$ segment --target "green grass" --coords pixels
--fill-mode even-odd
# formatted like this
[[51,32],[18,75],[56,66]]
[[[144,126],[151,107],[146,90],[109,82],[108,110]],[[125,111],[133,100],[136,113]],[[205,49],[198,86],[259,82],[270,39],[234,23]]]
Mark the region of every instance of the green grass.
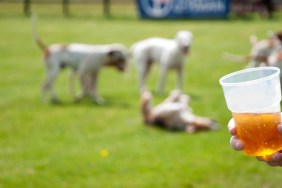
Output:
[[[65,187],[69,188],[80,187],[98,188],[129,187],[151,188],[168,187],[199,188],[225,188],[252,187],[275,188],[281,187],[281,169],[269,167],[253,158],[245,156],[240,152],[236,152],[229,147],[230,136],[226,128],[227,122],[232,117],[226,106],[218,80],[223,75],[243,68],[246,64],[231,63],[221,58],[222,52],[226,51],[241,54],[247,54],[251,48],[247,38],[253,33],[263,38],[268,30],[277,31],[281,26],[281,19],[265,20],[255,17],[248,20],[233,19],[229,20],[195,20],[153,21],[136,19],[132,6],[114,10],[112,18],[104,18],[99,14],[100,8],[82,7],[73,8],[70,18],[63,17],[57,5],[34,5],[33,8],[39,17],[38,30],[44,41],[49,44],[57,42],[67,43],[74,42],[103,44],[102,43],[122,42],[128,47],[138,40],[153,36],[172,38],[179,29],[190,29],[195,35],[193,47],[185,68],[185,91],[192,96],[192,106],[196,114],[210,117],[218,121],[221,127],[219,131],[201,133],[192,135],[184,133],[171,133],[154,128],[146,127],[142,122],[139,110],[139,97],[136,84],[136,73],[133,68],[128,78],[111,69],[103,69],[99,82],[100,95],[105,99],[106,103],[100,107],[86,100],[76,105],[68,93],[68,73],[64,70],[57,81],[55,87],[63,102],[60,106],[41,102],[40,89],[45,73],[39,50],[32,41],[30,27],[30,19],[22,15],[20,5],[0,4],[0,99],[0,187],[29,188]],[[155,91],[159,71],[155,68],[149,79],[149,89]],[[166,95],[174,88],[174,74],[170,73],[165,90]],[[100,157],[100,151],[106,149],[110,154],[106,157]],[[165,96],[153,99],[155,103],[161,101]]]

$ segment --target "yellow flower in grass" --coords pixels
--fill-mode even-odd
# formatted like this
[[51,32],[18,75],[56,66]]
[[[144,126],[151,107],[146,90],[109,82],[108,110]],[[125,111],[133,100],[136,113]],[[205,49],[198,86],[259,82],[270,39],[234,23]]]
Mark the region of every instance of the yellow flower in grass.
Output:
[[99,154],[101,158],[102,157],[103,158],[108,157],[109,153],[109,151],[105,149],[101,149],[103,150],[100,150]]

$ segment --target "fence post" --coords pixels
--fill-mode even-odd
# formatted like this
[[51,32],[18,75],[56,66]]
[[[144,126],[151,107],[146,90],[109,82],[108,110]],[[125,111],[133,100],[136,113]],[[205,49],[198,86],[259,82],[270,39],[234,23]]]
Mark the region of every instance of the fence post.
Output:
[[24,11],[23,9],[25,15],[27,16],[30,15],[30,0],[25,0],[23,1],[24,5],[23,3],[23,7]]
[[104,14],[104,16],[109,16],[110,14],[110,0],[103,0]]
[[69,13],[69,0],[62,0],[62,10],[64,15],[68,15]]

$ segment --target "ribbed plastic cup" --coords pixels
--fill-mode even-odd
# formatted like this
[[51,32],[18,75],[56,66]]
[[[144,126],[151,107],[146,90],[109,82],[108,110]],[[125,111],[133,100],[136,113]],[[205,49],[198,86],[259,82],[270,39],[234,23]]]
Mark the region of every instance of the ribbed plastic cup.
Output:
[[275,152],[282,150],[282,135],[278,133],[277,126],[281,123],[280,106],[281,97],[280,76],[279,78],[280,69],[273,67],[260,67],[256,68],[251,68],[239,71],[223,76],[219,81],[222,86],[228,109],[231,111],[235,124],[238,138],[244,143],[244,150],[245,154],[253,156],[265,156],[273,154]]
[[228,107],[230,111],[235,112],[246,112],[250,113],[265,112],[280,112],[281,91],[280,84],[280,79],[279,75],[280,73],[280,69],[273,67],[260,67],[256,68],[251,68],[231,73],[222,77],[219,81],[222,86],[224,93],[225,99]]

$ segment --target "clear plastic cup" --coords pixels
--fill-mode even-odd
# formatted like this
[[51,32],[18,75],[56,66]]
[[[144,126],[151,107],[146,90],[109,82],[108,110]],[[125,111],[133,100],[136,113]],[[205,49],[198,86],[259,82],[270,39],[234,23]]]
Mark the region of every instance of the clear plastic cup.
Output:
[[277,129],[277,125],[281,123],[280,108],[281,94],[280,79],[279,75],[280,73],[280,69],[273,67],[260,67],[256,68],[251,68],[235,72],[224,76],[219,80],[224,92],[225,98],[228,108],[232,113],[236,128],[238,137],[244,144],[244,150],[247,155],[258,156],[263,156],[271,154],[282,149],[282,135],[280,135]]

